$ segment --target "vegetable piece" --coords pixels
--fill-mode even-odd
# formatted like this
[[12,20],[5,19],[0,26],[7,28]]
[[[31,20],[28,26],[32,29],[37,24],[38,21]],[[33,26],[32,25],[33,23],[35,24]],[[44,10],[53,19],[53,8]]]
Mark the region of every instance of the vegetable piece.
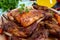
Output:
[[25,12],[29,12],[28,8],[26,6]]
[[23,0],[19,0],[21,1]]
[[6,11],[14,9],[17,7],[19,0],[0,0],[0,8],[4,11]]
[[19,8],[20,12],[20,13],[24,13],[23,12],[25,5],[26,4],[20,4],[21,7]]
[[58,14],[54,14],[55,17],[59,24],[60,26],[60,15]]
[[19,9],[20,13],[27,12],[28,14],[29,10],[30,10],[33,8],[29,9],[26,7],[25,8],[25,4],[20,4],[21,7]]

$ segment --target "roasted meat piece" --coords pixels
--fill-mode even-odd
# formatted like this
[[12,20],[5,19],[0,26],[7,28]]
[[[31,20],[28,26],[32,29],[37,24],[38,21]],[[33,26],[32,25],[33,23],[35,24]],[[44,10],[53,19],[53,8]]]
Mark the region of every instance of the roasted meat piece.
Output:
[[29,40],[47,40],[48,38],[49,33],[47,29],[45,29],[44,24],[43,22],[39,22],[37,26],[37,27],[33,33],[28,39]]
[[51,23],[53,24],[47,23],[46,24],[48,27],[50,33],[55,36],[60,38],[60,26],[56,25],[58,24],[55,24]]
[[13,22],[7,22],[9,23],[5,23],[3,27],[4,27],[4,31],[5,31],[13,35],[18,36],[26,36],[24,32],[22,31],[20,31],[20,27],[18,26]]
[[24,26],[29,26],[30,25],[40,18],[44,17],[43,16],[42,12],[39,10],[32,10],[28,13],[22,14],[21,17],[21,24]]
[[[15,20],[17,20],[18,23],[20,23],[22,26],[25,27],[30,25],[35,22],[36,20],[38,20],[38,19],[43,17],[43,14],[42,14],[43,12],[42,10],[35,10],[35,9],[34,10],[31,10],[27,13],[25,12],[22,13],[22,14],[19,13],[19,11],[17,13],[16,10],[9,12],[7,15],[9,18],[12,18],[12,19],[15,18]],[[13,17],[13,18],[12,17]]]
[[37,27],[38,23],[36,22],[29,26],[30,27],[25,28],[21,26],[19,26],[15,23],[11,21],[7,20],[9,21],[6,23],[1,24],[3,25],[4,32],[5,31],[9,33],[14,36],[22,37],[26,37],[25,38],[31,35]]

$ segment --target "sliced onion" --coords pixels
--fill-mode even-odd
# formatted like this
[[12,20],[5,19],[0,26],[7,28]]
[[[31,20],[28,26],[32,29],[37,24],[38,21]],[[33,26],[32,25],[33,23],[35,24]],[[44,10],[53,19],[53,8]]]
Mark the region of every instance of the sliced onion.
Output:
[[11,37],[13,35],[7,32],[4,32],[5,35],[6,33],[6,35]]

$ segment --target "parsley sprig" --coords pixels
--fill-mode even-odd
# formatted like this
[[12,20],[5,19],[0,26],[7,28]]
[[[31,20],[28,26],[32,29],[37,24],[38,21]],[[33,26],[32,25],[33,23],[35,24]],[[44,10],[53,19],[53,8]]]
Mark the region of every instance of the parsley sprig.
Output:
[[25,4],[20,4],[21,7],[19,9],[21,14],[22,13],[24,12],[22,11],[29,12],[29,10],[26,6],[25,8]]
[[[4,11],[6,11],[14,9],[17,7],[19,0],[4,0],[0,0],[0,8]],[[23,0],[20,0],[21,1]]]

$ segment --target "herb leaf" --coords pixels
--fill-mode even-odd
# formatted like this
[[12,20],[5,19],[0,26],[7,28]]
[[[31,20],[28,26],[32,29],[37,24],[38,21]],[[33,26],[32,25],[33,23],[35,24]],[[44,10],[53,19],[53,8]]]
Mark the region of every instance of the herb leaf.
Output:
[[19,0],[0,0],[0,7],[3,11],[7,11],[10,10],[15,9],[18,4]]
[[25,4],[20,4],[21,7],[25,7]]
[[19,9],[21,14],[23,12],[25,5],[26,4],[20,4],[21,7]]
[[21,1],[23,0],[19,0]]
[[25,12],[29,12],[29,10],[26,6]]

